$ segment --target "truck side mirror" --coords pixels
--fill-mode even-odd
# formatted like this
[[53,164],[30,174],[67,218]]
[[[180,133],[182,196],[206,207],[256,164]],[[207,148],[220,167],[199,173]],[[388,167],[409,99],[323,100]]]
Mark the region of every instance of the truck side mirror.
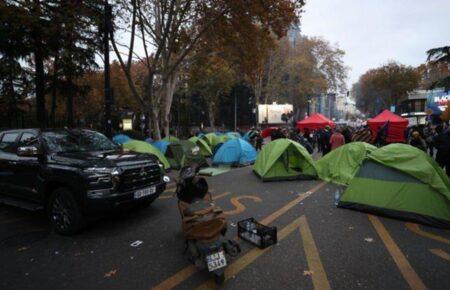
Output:
[[40,154],[40,150],[35,146],[21,146],[23,147],[18,147],[17,151],[17,155],[23,157],[36,157]]

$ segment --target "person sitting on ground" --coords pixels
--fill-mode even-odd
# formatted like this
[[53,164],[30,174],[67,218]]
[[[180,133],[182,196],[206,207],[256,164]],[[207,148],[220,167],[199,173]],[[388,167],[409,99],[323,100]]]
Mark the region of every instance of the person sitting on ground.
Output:
[[330,138],[330,142],[331,150],[334,150],[341,146],[345,144],[345,138],[342,134],[339,129],[338,129],[334,131]]
[[411,136],[409,141],[409,145],[413,146],[425,152],[427,151],[427,147],[426,143],[420,135],[421,134],[417,131],[415,131],[411,133]]

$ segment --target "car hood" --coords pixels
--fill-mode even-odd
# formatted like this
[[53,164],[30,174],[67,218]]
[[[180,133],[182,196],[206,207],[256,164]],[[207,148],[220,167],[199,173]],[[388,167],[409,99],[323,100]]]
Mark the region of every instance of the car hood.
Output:
[[150,162],[156,163],[157,159],[152,155],[133,152],[128,152],[121,150],[111,151],[102,152],[104,151],[92,152],[61,152],[52,154],[50,158],[53,162],[64,165],[75,166],[82,168],[93,167],[117,167],[138,164],[142,164]]

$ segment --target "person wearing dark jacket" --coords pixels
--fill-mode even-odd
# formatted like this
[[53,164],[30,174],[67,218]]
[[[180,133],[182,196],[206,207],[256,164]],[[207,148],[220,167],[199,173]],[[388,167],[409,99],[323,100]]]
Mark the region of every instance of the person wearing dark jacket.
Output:
[[412,131],[411,137],[408,143],[409,143],[409,145],[413,146],[425,152],[427,152],[427,146],[425,140],[421,137],[419,132],[418,131],[414,131],[413,133]]
[[434,137],[434,147],[437,149],[436,158],[437,163],[443,168],[445,168],[447,174],[450,178],[450,126],[447,130],[443,131],[442,127],[438,126],[435,131],[439,134],[438,135]]

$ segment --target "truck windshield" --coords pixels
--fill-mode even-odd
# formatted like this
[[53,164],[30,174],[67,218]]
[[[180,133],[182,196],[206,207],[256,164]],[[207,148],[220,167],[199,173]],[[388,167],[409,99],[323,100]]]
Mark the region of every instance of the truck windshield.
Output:
[[82,130],[65,130],[67,131],[62,131],[44,132],[42,135],[44,141],[48,148],[52,152],[78,152],[101,151],[115,150],[118,147],[112,142],[104,135],[94,131]]

